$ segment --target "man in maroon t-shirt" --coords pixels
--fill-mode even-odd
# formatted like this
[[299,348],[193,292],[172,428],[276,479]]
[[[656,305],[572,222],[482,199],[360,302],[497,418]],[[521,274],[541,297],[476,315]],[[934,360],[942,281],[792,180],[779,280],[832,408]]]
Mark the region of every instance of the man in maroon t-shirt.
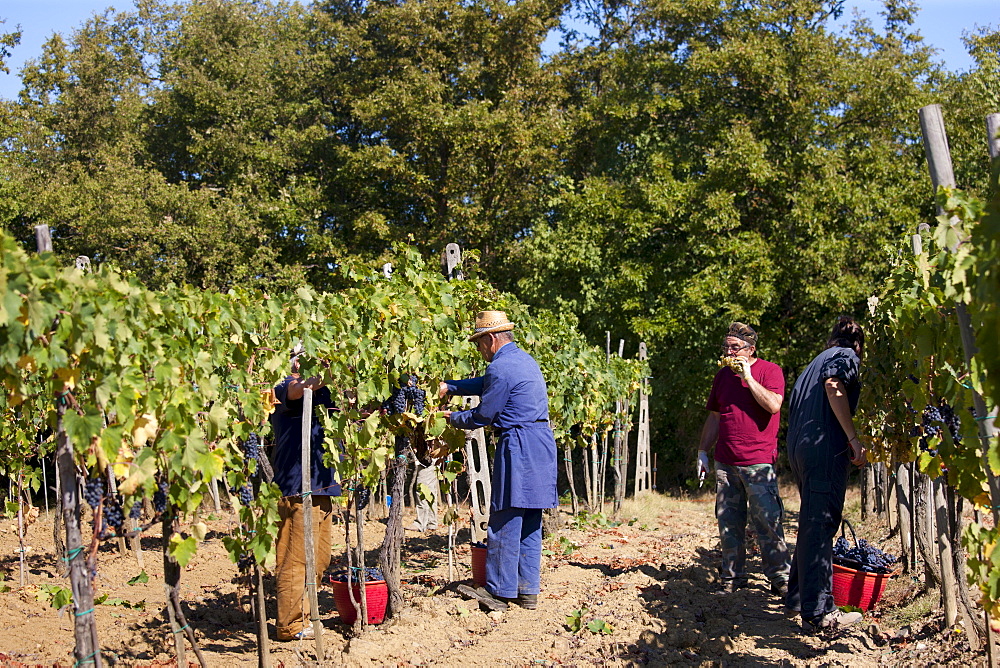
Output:
[[706,407],[709,413],[701,434],[698,458],[698,474],[703,475],[709,469],[708,454],[712,450],[715,467],[717,492],[716,507],[722,553],[720,572],[724,592],[747,586],[745,537],[748,509],[756,530],[766,576],[770,582],[772,593],[785,597],[790,561],[782,526],[783,507],[779,495],[774,467],[777,457],[777,438],[781,405],[785,389],[784,376],[779,366],[756,357],[757,333],[744,323],[733,322],[723,340],[723,355],[736,358],[740,373],[725,365],[716,374]]

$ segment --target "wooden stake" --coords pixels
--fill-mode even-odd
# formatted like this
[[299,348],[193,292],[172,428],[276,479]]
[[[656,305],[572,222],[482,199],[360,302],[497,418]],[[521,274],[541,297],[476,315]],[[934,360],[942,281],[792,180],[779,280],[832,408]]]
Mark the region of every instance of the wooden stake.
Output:
[[[636,467],[633,496],[638,496],[640,492],[651,489],[650,453],[648,407],[648,396],[645,391],[647,380],[643,379],[639,392],[638,427],[636,443]],[[647,356],[647,350],[644,342],[639,343],[639,360],[645,360]]]
[[53,249],[50,232],[48,225],[43,224],[41,225],[36,225],[34,229],[36,238],[37,253],[52,252]]
[[[932,183],[935,193],[941,187],[955,187],[955,181],[941,106],[936,104],[923,107],[919,112],[924,141],[925,153],[927,157]],[[993,472],[988,459],[990,440],[996,436],[996,429],[987,425],[985,420],[978,420],[977,424],[982,448],[982,458],[990,491],[992,513],[995,526],[1000,525],[1000,480]],[[978,351],[967,306],[963,301],[956,304],[956,312],[966,365],[970,364],[972,358]],[[987,416],[986,406],[982,396],[973,390],[973,404],[978,416]],[[989,147],[992,158],[995,145],[994,138],[989,137]],[[1000,122],[991,116],[987,120],[987,127]]]
[[932,481],[934,493],[934,504],[937,530],[936,535],[939,546],[942,602],[944,607],[946,629],[953,628],[958,618],[955,571],[945,490],[945,481],[940,477]]
[[311,455],[312,446],[311,441],[313,406],[313,390],[307,387],[303,391],[302,421],[301,436],[302,508],[304,528],[305,556],[306,560],[305,573],[306,585],[305,589],[310,609],[310,619],[315,635],[317,661],[321,663],[325,660],[323,648],[323,628],[319,614],[317,592],[315,553],[315,542],[312,519],[313,514],[312,497]]
[[23,470],[19,470],[18,475],[18,493],[17,497],[18,509],[18,527],[19,549],[19,564],[20,586],[24,587],[26,583],[25,570],[24,526],[22,497],[23,481]]

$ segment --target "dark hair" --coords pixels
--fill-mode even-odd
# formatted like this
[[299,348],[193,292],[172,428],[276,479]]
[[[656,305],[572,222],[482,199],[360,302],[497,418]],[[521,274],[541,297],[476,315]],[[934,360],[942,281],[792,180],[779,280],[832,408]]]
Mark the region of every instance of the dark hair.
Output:
[[864,345],[864,333],[861,327],[852,317],[844,315],[839,317],[831,332],[829,339],[827,343],[827,348],[836,347],[844,347],[853,349],[856,354],[860,357],[862,353]]

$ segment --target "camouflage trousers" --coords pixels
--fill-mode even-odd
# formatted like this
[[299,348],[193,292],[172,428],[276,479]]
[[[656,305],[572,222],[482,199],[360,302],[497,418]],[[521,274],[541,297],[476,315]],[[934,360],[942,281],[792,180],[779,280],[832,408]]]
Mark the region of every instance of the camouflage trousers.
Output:
[[717,482],[716,513],[719,527],[722,556],[720,574],[723,581],[746,582],[746,531],[748,510],[759,542],[765,575],[772,584],[787,583],[790,567],[790,560],[782,525],[783,507],[778,491],[777,480],[773,465],[765,464],[734,466],[716,462],[716,478]]

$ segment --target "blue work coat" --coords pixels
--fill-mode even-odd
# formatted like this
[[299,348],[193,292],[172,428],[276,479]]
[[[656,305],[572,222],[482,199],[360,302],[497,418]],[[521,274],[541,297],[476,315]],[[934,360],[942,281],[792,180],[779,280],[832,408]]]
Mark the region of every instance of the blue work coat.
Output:
[[492,426],[499,434],[493,465],[492,481],[491,510],[497,511],[509,508],[550,508],[558,506],[556,443],[548,421],[548,406],[546,384],[536,361],[514,343],[507,343],[496,352],[484,376],[471,379],[446,381],[450,393],[459,396],[478,395],[482,402],[472,410],[452,412],[450,421],[453,426],[464,429]]

